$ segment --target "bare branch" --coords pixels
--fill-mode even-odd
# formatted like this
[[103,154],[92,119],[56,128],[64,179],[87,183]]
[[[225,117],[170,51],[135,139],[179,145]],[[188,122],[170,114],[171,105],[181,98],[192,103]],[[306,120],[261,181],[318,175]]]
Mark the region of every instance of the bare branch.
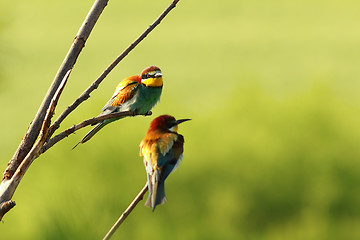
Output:
[[39,153],[41,154],[48,150],[50,148],[55,144],[66,137],[78,130],[89,125],[93,125],[104,120],[109,119],[122,117],[129,116],[133,116],[140,115],[147,116],[152,115],[152,112],[150,111],[144,114],[136,114],[135,112],[131,111],[126,111],[122,112],[111,113],[104,115],[85,120],[84,121],[65,130],[52,138],[41,148]]
[[51,100],[50,105],[43,122],[39,139],[21,163],[13,175],[10,180],[2,181],[0,185],[0,204],[1,202],[0,211],[0,220],[9,210],[15,206],[15,202],[10,201],[17,187],[26,171],[33,161],[38,157],[40,148],[44,143],[46,139],[49,125],[56,106],[59,98],[69,76],[71,71],[71,68],[66,74],[60,84],[55,94]]
[[10,201],[3,202],[0,206],[0,220],[1,222],[2,216],[3,216],[17,204],[13,201],[9,200]]
[[148,190],[148,184],[146,183],[142,190],[139,193],[131,203],[128,207],[119,218],[112,227],[103,239],[104,240],[108,240],[115,232],[122,223],[126,218],[132,211],[143,198],[143,197]]
[[96,0],[93,5],[85,19],[76,36],[71,47],[58,71],[39,109],[26,133],[12,158],[8,164],[8,166],[4,173],[2,180],[7,180],[11,178],[18,167],[25,157],[29,152],[34,144],[39,134],[48,108],[52,99],[67,71],[73,67],[82,49],[85,45],[85,43],[91,32],[100,15],[107,4],[108,0]]
[[61,113],[59,117],[54,122],[50,128],[49,133],[50,138],[54,132],[59,128],[62,121],[75,109],[84,101],[90,97],[90,93],[96,89],[99,85],[105,78],[116,66],[121,60],[141,42],[157,25],[159,25],[163,18],[175,7],[179,0],[174,0],[164,11],[146,30],[117,57],[104,71],[77,99]]

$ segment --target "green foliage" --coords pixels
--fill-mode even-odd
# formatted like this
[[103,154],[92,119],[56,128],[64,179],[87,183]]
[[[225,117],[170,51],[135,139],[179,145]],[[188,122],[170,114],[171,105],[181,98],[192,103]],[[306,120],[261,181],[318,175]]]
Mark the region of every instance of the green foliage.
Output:
[[[266,240],[289,239],[360,239],[360,233],[360,174],[359,152],[360,132],[359,124],[360,114],[359,30],[359,1],[254,1],[231,0],[227,1],[182,1],[147,39],[119,65],[85,103],[64,122],[62,129],[98,114],[120,80],[135,73],[152,64],[160,66],[164,74],[164,88],[161,103],[154,108],[153,116],[129,118],[113,123],[103,129],[94,139],[72,151],[70,150],[89,129],[85,129],[61,142],[38,159],[28,171],[14,196],[17,206],[6,215],[0,229],[1,239],[101,239],[118,217],[140,190],[146,180],[142,159],[138,155],[138,146],[151,120],[160,114],[169,113],[178,118],[192,118],[193,121],[181,125],[179,131],[186,138],[184,160],[178,170],[169,177],[166,183],[168,202],[153,213],[141,203],[118,230],[113,239],[218,239],[261,239]],[[16,1],[1,10],[7,20],[0,39],[10,47],[1,58],[1,74],[9,80],[0,83],[7,91],[0,91],[1,112],[0,167],[4,169],[37,109],[57,69],[91,4],[85,1],[57,1]],[[59,103],[58,114],[77,97],[128,44],[155,19],[168,3],[135,0],[130,2],[114,1],[107,6],[79,59]]]

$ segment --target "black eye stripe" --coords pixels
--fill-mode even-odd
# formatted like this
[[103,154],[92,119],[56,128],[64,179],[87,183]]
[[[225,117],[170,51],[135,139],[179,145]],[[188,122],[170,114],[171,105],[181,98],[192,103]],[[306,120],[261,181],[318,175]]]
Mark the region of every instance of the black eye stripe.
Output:
[[145,73],[142,77],[142,79],[148,79],[146,78],[154,77],[154,75],[146,74]]
[[155,78],[155,74],[156,76],[157,72],[152,73],[154,74],[147,73],[142,75],[142,79],[153,78]]

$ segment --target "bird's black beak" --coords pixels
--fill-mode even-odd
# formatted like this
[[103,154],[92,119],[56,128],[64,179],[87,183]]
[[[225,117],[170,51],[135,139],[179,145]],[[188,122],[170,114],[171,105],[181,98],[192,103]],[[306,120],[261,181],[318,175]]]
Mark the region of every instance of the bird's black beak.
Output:
[[178,119],[180,120],[176,120],[176,124],[179,125],[179,124],[184,122],[187,121],[192,120],[190,119]]

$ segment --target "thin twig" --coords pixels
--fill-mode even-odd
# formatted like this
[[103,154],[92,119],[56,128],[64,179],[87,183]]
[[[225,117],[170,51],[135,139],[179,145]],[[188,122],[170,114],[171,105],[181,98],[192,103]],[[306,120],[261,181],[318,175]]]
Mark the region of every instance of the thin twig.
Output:
[[148,188],[148,184],[146,183],[142,190],[139,193],[131,203],[128,207],[122,214],[109,231],[103,239],[104,240],[108,240],[115,232],[126,218],[132,211],[143,198],[144,194],[147,192]]
[[48,140],[48,142],[44,144],[39,153],[41,154],[48,150],[50,148],[55,144],[66,137],[78,130],[89,125],[93,125],[107,119],[110,119],[128,116],[133,116],[140,115],[147,116],[152,115],[152,112],[150,111],[144,114],[136,114],[135,112],[131,111],[126,111],[122,112],[111,113],[104,115],[85,120],[82,122],[67,129]]
[[42,142],[41,147],[45,141],[47,137],[48,131],[51,121],[51,119],[53,115],[57,104],[61,94],[66,84],[72,70],[73,69],[69,69],[65,75],[58,88],[53,97],[51,101],[45,117],[43,123],[42,128],[40,134],[40,141],[38,142]]
[[4,172],[2,181],[10,179],[27,154],[29,153],[39,135],[46,113],[51,101],[61,82],[68,70],[72,69],[92,30],[100,15],[107,4],[108,0],[96,0],[93,5],[80,28],[71,46],[52,83],[44,99],[27,131],[17,149],[11,160],[9,161],[8,166]]
[[50,138],[54,132],[59,128],[62,121],[74,110],[84,101],[90,97],[90,93],[96,89],[99,85],[105,78],[116,66],[121,60],[141,42],[162,20],[176,5],[180,0],[174,0],[164,11],[145,31],[118,56],[104,71],[77,99],[69,106],[64,110],[54,122],[50,128],[49,133]]

